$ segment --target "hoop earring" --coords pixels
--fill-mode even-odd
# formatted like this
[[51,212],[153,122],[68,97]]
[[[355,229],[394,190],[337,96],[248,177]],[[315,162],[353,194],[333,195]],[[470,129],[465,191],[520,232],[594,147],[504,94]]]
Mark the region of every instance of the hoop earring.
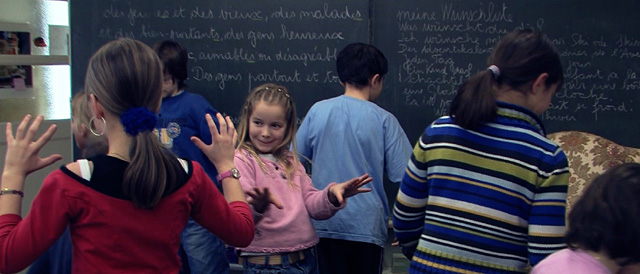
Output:
[[103,123],[103,128],[101,132],[100,133],[96,133],[95,129],[94,131],[93,121],[94,121],[96,117],[92,117],[89,122],[89,129],[91,133],[95,136],[99,137],[103,135],[105,133],[106,129],[106,120],[103,118],[105,117],[100,117]]

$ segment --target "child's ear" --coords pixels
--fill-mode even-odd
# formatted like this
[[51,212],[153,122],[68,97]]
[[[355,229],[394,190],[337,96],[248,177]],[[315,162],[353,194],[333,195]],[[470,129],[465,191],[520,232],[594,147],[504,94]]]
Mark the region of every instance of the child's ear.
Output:
[[90,99],[90,103],[94,116],[94,117],[99,118],[104,117],[104,112],[103,108],[101,104],[97,99],[94,94],[89,94]]
[[549,76],[548,73],[541,73],[534,81],[532,85],[532,90],[530,91],[534,94],[537,94],[538,92],[542,92],[545,90],[546,84],[546,80],[547,80]]
[[375,74],[374,77],[373,75],[370,81],[370,85],[373,86],[376,84],[378,84],[381,80],[381,76],[379,74]]

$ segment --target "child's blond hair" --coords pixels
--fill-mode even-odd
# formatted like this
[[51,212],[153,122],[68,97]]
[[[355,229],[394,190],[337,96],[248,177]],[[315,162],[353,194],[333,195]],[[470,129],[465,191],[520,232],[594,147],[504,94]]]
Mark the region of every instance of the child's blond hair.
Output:
[[[299,160],[296,154],[295,141],[295,136],[297,128],[297,121],[295,105],[293,99],[286,87],[272,83],[267,83],[256,87],[250,92],[241,111],[240,121],[238,126],[239,140],[239,148],[245,150],[257,160],[262,170],[265,171],[265,164],[258,156],[253,146],[249,137],[249,131],[250,117],[256,105],[262,102],[269,104],[282,106],[285,114],[285,119],[287,124],[284,137],[282,141],[272,153],[278,162],[283,164],[287,180],[292,183],[291,179],[296,168],[299,163]],[[293,161],[290,160],[288,153],[289,147],[291,147]]]

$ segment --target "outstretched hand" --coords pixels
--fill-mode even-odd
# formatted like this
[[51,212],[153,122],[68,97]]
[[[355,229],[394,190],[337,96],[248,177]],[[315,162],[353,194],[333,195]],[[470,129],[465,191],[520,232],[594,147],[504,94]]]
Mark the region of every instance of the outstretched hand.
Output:
[[329,189],[329,199],[331,203],[337,206],[343,203],[344,199],[361,193],[370,192],[372,189],[366,189],[360,188],[374,179],[367,174],[364,175],[357,177],[351,179],[345,182],[334,185]]
[[268,187],[260,188],[262,187],[254,187],[252,191],[248,191],[247,194],[252,199],[247,202],[252,206],[255,211],[261,214],[265,212],[270,204],[272,204],[279,209],[283,209],[284,207],[278,198],[270,192]]
[[24,179],[27,175],[50,165],[63,158],[60,154],[54,154],[43,158],[39,158],[38,154],[42,148],[52,137],[57,129],[56,125],[51,125],[41,136],[36,139],[37,132],[44,118],[43,116],[39,115],[34,119],[30,126],[28,125],[32,117],[31,115],[26,115],[17,127],[16,132],[14,137],[11,123],[7,123],[6,128],[6,133],[7,149],[5,159],[5,164],[3,174],[3,186],[5,186],[10,182],[5,182],[4,179],[8,177],[13,177],[19,179]]
[[248,191],[246,194],[252,198],[252,199],[247,202],[252,205],[255,211],[261,214],[267,210],[269,204],[273,204],[275,206],[279,209],[283,209],[284,208],[282,204],[270,191],[268,187],[262,188],[258,187],[254,187],[252,191]]
[[212,143],[208,145],[203,142],[200,138],[193,136],[191,137],[191,141],[205,154],[214,165],[219,172],[228,170],[234,166],[233,159],[235,151],[235,146],[237,139],[237,133],[231,120],[228,116],[225,119],[219,112],[215,115],[220,125],[218,130],[210,114],[206,114],[206,118],[212,138]]

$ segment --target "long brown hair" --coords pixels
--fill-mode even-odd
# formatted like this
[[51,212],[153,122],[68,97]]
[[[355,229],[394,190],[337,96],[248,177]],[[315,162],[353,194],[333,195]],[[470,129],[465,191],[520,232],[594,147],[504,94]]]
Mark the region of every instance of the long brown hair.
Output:
[[[241,115],[238,128],[239,136],[239,148],[245,150],[257,160],[264,172],[265,170],[265,165],[257,154],[250,140],[249,133],[250,118],[255,106],[261,102],[281,106],[285,113],[286,124],[285,135],[282,141],[276,148],[273,154],[277,161],[283,164],[288,181],[292,184],[291,179],[296,167],[300,163],[296,153],[295,140],[295,136],[297,128],[297,121],[295,105],[293,100],[287,88],[283,86],[271,83],[267,83],[256,87],[249,94],[241,111]],[[293,151],[293,161],[290,162],[288,152],[290,146]]]
[[[106,110],[120,117],[125,112],[131,109],[142,107],[155,113],[159,110],[163,78],[161,62],[155,52],[142,42],[130,39],[118,39],[110,42],[101,47],[90,59],[85,81],[85,89],[87,93],[93,94]],[[135,205],[141,208],[151,208],[157,204],[167,190],[174,190],[180,165],[175,156],[171,154],[159,143],[158,139],[149,129],[134,135],[129,151],[130,163],[125,172],[123,182],[124,193],[130,198]]]
[[451,104],[449,113],[457,125],[467,129],[474,129],[483,123],[492,121],[495,117],[497,110],[496,97],[494,88],[503,85],[507,85],[512,89],[525,93],[524,86],[538,77],[541,73],[549,73],[544,85],[548,87],[556,83],[563,83],[563,71],[559,56],[551,41],[540,32],[526,29],[508,33],[497,43],[487,61],[487,66],[496,65],[500,71],[498,75],[487,69],[477,73],[464,82],[459,88]]

